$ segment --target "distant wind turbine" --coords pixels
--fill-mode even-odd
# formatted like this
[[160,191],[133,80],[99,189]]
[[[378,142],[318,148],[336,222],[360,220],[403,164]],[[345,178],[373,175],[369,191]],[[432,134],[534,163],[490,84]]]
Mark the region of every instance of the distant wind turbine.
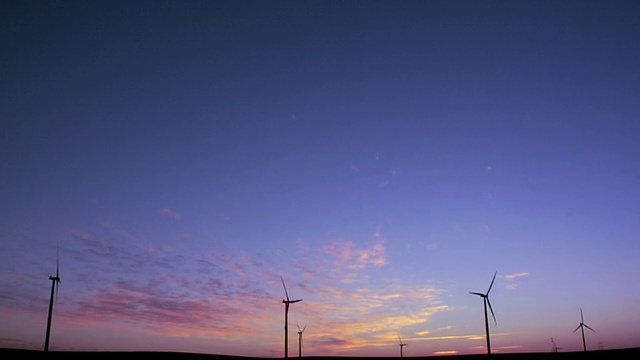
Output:
[[584,333],[584,329],[585,327],[590,330],[594,332],[596,331],[584,323],[583,314],[582,308],[580,308],[581,320],[580,324],[578,326],[573,332],[575,332],[579,329],[581,329],[583,346],[584,351],[587,351],[586,344],[585,336]]
[[402,340],[399,335],[398,335],[400,350],[400,357],[403,357],[403,347],[408,345],[407,343],[403,343]]
[[497,271],[494,274],[494,275],[490,285],[486,293],[470,292],[470,294],[478,295],[483,298],[484,306],[484,313],[485,323],[486,335],[487,351],[490,356],[491,352],[490,339],[489,325],[487,307],[487,305],[494,319],[494,323],[498,324],[497,323],[491,304],[489,298],[489,293],[492,287],[496,277]]
[[289,308],[290,304],[302,301],[302,299],[292,300],[290,300],[283,278],[281,276],[281,279],[284,289],[286,297],[286,301],[284,298],[282,301],[285,305],[285,323],[284,327],[285,335],[284,333],[285,338],[284,345],[284,354],[285,358],[288,358],[288,316]]
[[302,347],[303,339],[302,335],[305,329],[306,329],[306,325],[302,328],[296,323],[298,329],[298,333],[299,357],[301,357],[301,351]]
[[562,348],[558,347],[553,338],[551,338],[552,348],[553,352],[558,352],[559,348],[560,349]]
[[50,302],[49,305],[47,326],[45,342],[44,351],[47,352],[49,347],[49,342],[51,325],[53,308],[54,302],[54,294],[57,299],[57,293],[56,291],[60,283],[59,270],[59,250],[57,254],[56,273],[55,277],[51,275],[49,278],[52,282]]

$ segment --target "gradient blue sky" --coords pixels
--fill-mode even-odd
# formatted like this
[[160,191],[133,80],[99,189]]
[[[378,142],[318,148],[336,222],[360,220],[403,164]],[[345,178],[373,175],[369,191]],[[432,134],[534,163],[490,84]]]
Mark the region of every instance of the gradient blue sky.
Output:
[[586,334],[589,349],[640,347],[640,100],[640,3],[633,1],[3,1],[0,13],[0,347],[43,349],[51,281],[59,248],[61,283],[55,305],[50,350],[166,350],[266,357],[283,357],[284,292],[279,276],[285,279],[291,297],[304,299],[290,307],[289,356],[298,356],[296,324],[305,326],[303,355],[399,356],[398,335],[405,341],[404,356],[486,353],[482,300],[468,291],[484,292],[498,271],[490,296],[498,325],[491,324],[493,352],[552,351],[551,337],[563,351],[581,350],[580,309],[595,332]]

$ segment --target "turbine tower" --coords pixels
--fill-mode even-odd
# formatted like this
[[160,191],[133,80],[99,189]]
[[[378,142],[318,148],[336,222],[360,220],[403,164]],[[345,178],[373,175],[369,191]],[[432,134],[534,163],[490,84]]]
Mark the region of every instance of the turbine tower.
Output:
[[573,332],[578,331],[576,330],[581,329],[583,346],[583,350],[587,352],[586,343],[584,332],[584,329],[585,327],[590,330],[594,332],[596,331],[584,323],[583,314],[582,308],[580,308],[581,320],[580,324],[578,326]]
[[58,296],[56,291],[58,287],[60,282],[59,271],[59,251],[57,255],[56,272],[56,276],[50,276],[49,278],[52,282],[50,302],[49,305],[47,326],[46,333],[45,343],[44,347],[44,351],[47,352],[49,347],[49,342],[51,325],[53,308],[54,302],[54,295]]
[[301,329],[299,325],[296,323],[298,329],[298,333],[299,357],[301,357],[301,351],[302,347],[303,339],[302,335],[305,329],[306,329],[306,325]]
[[281,280],[284,288],[286,299],[287,300],[283,299],[282,301],[285,305],[285,315],[284,334],[285,338],[284,345],[284,357],[288,359],[288,316],[289,308],[290,304],[302,301],[302,299],[290,300],[283,278],[281,276]]
[[400,357],[403,357],[403,347],[408,345],[407,343],[403,343],[402,340],[399,335],[398,335],[400,350]]
[[498,271],[496,271],[491,282],[489,287],[486,293],[470,292],[470,294],[478,295],[483,298],[484,306],[484,310],[485,326],[486,334],[487,352],[490,356],[491,352],[490,339],[489,325],[487,307],[488,306],[495,323],[497,323],[491,304],[489,298],[489,293],[492,287],[496,277]]

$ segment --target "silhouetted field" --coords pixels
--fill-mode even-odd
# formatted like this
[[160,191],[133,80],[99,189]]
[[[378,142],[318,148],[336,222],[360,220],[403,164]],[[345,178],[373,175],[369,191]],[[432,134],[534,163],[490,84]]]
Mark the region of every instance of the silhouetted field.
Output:
[[[271,358],[209,354],[174,352],[164,352],[134,351],[128,352],[112,351],[51,351],[47,352],[34,350],[0,348],[0,358],[5,359],[12,359],[17,358],[30,359],[117,359],[124,356],[145,357],[151,357],[155,360],[203,360],[226,359],[232,360],[251,359],[278,359],[284,357],[275,357]],[[421,359],[440,357],[444,357],[462,360],[476,360],[482,358],[493,358],[498,360],[539,359],[556,359],[593,358],[602,359],[625,358],[639,358],[640,352],[640,348],[619,349],[567,352],[498,353],[490,355],[484,354],[414,356],[404,356],[404,358]],[[342,356],[302,356],[305,358],[314,360],[331,359],[367,359],[372,357]],[[400,357],[373,357],[377,359],[395,359]],[[290,356],[291,359],[299,356]]]

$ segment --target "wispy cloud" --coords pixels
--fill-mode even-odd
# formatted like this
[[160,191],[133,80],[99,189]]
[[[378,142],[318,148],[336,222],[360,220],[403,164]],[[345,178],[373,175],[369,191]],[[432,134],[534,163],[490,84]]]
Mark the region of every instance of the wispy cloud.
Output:
[[159,209],[158,211],[160,214],[169,216],[177,220],[179,220],[183,217],[180,214],[170,209],[166,208],[161,208],[163,209]]
[[380,266],[387,265],[386,250],[383,244],[377,243],[364,248],[359,248],[353,241],[332,241],[325,247],[326,253],[334,257],[334,266],[340,268],[357,269],[361,269],[369,265]]
[[432,286],[403,285],[397,278],[371,277],[370,270],[376,271],[388,265],[384,238],[380,230],[375,231],[370,242],[359,243],[351,240],[333,240],[316,243],[297,240],[293,265],[248,252],[225,252],[214,250],[207,253],[188,254],[171,247],[144,247],[130,238],[140,237],[111,223],[105,228],[73,231],[75,266],[86,270],[73,274],[65,273],[65,282],[74,296],[65,300],[58,309],[58,314],[78,328],[85,326],[130,327],[155,335],[175,338],[228,339],[251,336],[254,342],[279,349],[281,339],[272,333],[282,331],[282,288],[277,274],[284,274],[290,296],[305,299],[291,308],[290,319],[308,325],[313,334],[313,342],[307,343],[308,353],[335,354],[367,351],[372,347],[386,347],[397,332],[409,334],[430,321],[435,314],[453,309],[442,300],[446,291]]
[[515,279],[519,277],[529,276],[531,274],[528,272],[521,272],[519,273],[507,275],[502,276],[503,278],[511,280]]
[[326,342],[331,347],[323,348],[318,344],[320,350],[325,353],[337,353],[364,350],[377,346],[388,346],[390,340],[395,340],[397,332],[427,323],[431,317],[440,312],[452,310],[450,306],[443,304],[441,300],[444,291],[431,287],[415,288],[388,284],[377,284],[371,287],[362,287],[355,291],[345,291],[335,288],[328,292],[315,301],[326,302],[321,306],[308,308],[309,313],[304,314],[320,322],[314,330],[314,338],[319,337],[323,339],[346,339],[338,344],[331,341]]
[[434,355],[453,355],[458,354],[458,351],[454,350],[447,350],[443,351],[438,351],[434,352]]

